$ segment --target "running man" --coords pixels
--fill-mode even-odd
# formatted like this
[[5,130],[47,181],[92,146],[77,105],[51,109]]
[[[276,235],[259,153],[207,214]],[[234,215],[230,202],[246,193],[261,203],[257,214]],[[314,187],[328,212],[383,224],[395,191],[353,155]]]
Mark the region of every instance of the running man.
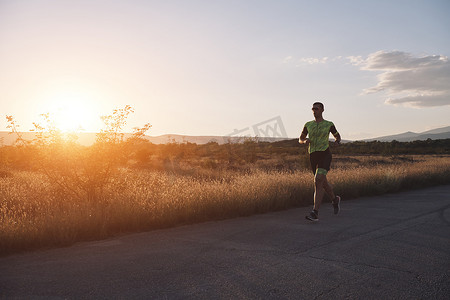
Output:
[[306,216],[306,219],[313,221],[319,221],[318,216],[319,210],[324,194],[326,193],[331,197],[334,210],[334,214],[338,214],[340,209],[340,196],[335,196],[332,186],[328,183],[326,175],[330,169],[332,159],[332,155],[329,146],[329,135],[330,131],[334,135],[336,145],[340,144],[341,138],[333,123],[333,122],[325,120],[322,115],[324,111],[324,104],[317,102],[313,104],[312,110],[315,120],[306,123],[300,136],[299,143],[309,145],[308,150],[310,157],[311,166],[314,176],[315,189],[314,198],[314,207],[310,214]]

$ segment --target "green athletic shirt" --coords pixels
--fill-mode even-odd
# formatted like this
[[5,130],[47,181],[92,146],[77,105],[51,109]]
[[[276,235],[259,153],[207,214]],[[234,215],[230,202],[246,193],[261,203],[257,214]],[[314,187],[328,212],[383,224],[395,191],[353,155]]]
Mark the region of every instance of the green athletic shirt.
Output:
[[338,133],[334,125],[331,121],[324,120],[319,123],[312,121],[307,122],[304,126],[302,133],[309,136],[310,142],[308,152],[311,153],[318,151],[326,151],[329,147],[329,133],[331,132],[335,138]]

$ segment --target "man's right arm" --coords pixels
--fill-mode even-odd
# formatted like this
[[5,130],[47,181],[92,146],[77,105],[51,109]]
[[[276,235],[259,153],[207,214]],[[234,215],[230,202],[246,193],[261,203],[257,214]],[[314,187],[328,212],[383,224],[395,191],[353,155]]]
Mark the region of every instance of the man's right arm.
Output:
[[307,137],[308,131],[306,127],[305,126],[300,136],[299,141],[300,144],[307,144],[308,146],[309,142],[309,139]]

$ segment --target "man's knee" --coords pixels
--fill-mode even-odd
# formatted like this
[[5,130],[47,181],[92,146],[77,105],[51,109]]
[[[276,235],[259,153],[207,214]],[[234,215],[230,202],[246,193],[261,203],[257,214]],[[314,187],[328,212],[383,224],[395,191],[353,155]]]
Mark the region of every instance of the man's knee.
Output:
[[323,175],[326,176],[328,172],[328,170],[323,168],[317,168],[316,173],[317,174]]

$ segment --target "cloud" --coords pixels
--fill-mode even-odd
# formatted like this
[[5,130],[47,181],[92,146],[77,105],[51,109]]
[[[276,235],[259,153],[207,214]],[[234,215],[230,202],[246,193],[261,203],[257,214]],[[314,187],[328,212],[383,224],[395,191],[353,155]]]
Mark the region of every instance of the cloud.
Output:
[[284,58],[283,63],[288,63],[292,61],[293,57],[292,56],[288,56]]
[[310,58],[303,58],[299,59],[299,62],[302,63],[306,63],[311,65],[316,64],[324,64],[328,61],[328,57],[318,58],[308,57]]
[[388,98],[384,103],[395,105],[401,104],[416,107],[430,107],[450,105],[450,63],[448,57],[439,55],[434,55],[419,57],[415,57],[409,53],[398,51],[385,52],[379,51],[375,53],[370,54],[366,60],[355,57],[347,57],[352,64],[360,66],[361,70],[378,71],[383,71],[378,77],[378,85],[364,90],[365,94],[373,93],[384,91],[388,93]]
[[411,54],[399,51],[386,52],[382,51],[375,52],[377,53],[370,54],[366,62],[366,69],[371,70],[408,70],[412,69],[425,68],[435,66],[440,66],[444,62],[448,61],[447,57],[438,55],[428,56],[417,58],[412,56]]
[[297,58],[295,58],[292,56],[288,56],[283,59],[283,63],[291,63],[295,65],[295,67],[299,67],[303,65],[307,65],[324,64],[328,62],[329,61],[329,57],[323,57],[319,58],[315,57]]
[[361,56],[355,57],[351,56],[351,57],[338,56],[330,57],[326,56],[322,57],[306,57],[296,58],[292,56],[288,56],[283,59],[283,63],[288,64],[294,65],[295,67],[299,67],[307,65],[317,65],[321,64],[321,65],[343,61],[350,60],[353,65],[357,65],[357,61],[364,61],[364,60]]
[[350,63],[353,65],[358,66],[364,63],[365,60],[361,57],[363,56],[350,56],[346,58],[350,61]]
[[398,98],[388,98],[385,103],[394,105],[399,104],[406,104],[415,107],[429,107],[442,106],[449,105],[449,94],[440,94],[442,95],[434,94],[426,95],[409,96]]

